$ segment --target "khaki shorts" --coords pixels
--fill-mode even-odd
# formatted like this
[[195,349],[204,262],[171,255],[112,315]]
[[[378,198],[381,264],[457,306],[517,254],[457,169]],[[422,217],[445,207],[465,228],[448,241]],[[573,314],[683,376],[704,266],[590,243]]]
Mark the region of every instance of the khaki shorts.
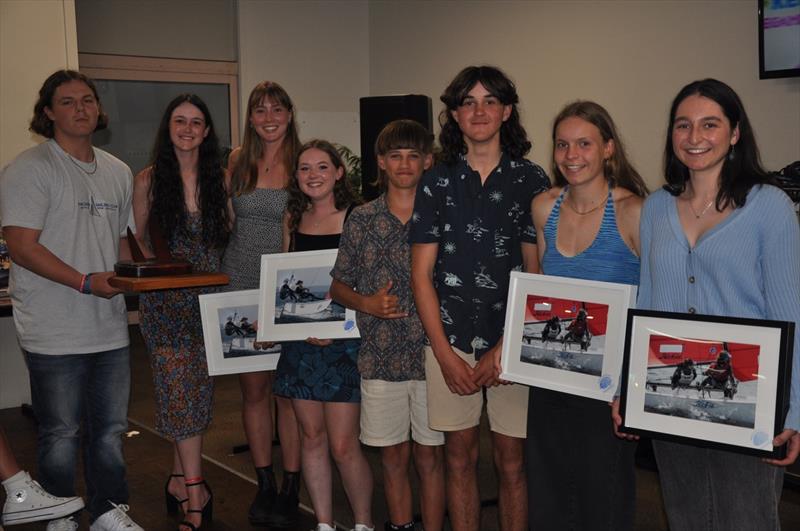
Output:
[[[432,429],[444,431],[457,431],[474,427],[479,425],[483,404],[483,393],[479,392],[464,396],[452,393],[447,386],[438,363],[430,347],[425,347],[426,373],[429,403],[429,422]],[[527,421],[528,387],[520,384],[508,384],[485,388],[488,418],[491,431],[512,437],[525,438],[527,434]],[[477,363],[473,353],[467,354],[453,347],[453,351],[474,368]]]
[[361,429],[360,440],[367,445],[377,447],[393,446],[409,440],[409,430],[414,441],[424,446],[438,446],[444,444],[444,434],[430,428],[428,422],[428,409],[426,381],[409,381],[393,382],[381,380],[361,379],[361,410],[360,423]]

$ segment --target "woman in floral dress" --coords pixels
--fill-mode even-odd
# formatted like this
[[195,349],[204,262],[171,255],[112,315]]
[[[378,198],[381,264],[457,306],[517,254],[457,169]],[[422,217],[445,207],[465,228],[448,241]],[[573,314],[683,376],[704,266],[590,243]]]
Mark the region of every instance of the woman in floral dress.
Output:
[[[203,101],[195,95],[186,94],[177,97],[167,106],[156,137],[152,165],[135,176],[133,208],[139,242],[146,244],[145,235],[158,234],[166,241],[173,257],[189,260],[195,271],[218,272],[229,229],[227,199],[218,143],[209,111]],[[156,399],[156,431],[174,441],[173,471],[164,487],[168,511],[175,511],[179,505],[185,514],[179,531],[198,530],[203,518],[210,520],[213,506],[211,491],[203,480],[201,468],[202,435],[211,421],[213,385],[207,369],[198,299],[199,294],[211,292],[214,288],[186,288],[143,293],[140,297],[140,325],[151,359]]]

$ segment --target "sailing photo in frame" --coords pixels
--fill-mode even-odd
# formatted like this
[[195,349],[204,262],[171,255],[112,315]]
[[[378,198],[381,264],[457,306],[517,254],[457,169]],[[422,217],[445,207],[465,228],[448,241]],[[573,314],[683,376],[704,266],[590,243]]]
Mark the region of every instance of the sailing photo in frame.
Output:
[[259,344],[256,337],[259,299],[259,290],[237,291],[200,295],[199,300],[209,375],[233,374],[256,371],[275,370],[282,350],[280,344],[275,343]]
[[330,274],[335,262],[338,249],[323,250],[262,255],[260,284],[258,341],[275,341],[304,340],[309,337],[325,339],[359,338],[359,333],[356,324],[354,311],[347,309],[332,299],[329,292],[332,281]]
[[624,335],[625,317],[636,296],[636,286],[524,273],[512,272],[510,285],[503,345],[501,379],[602,400],[610,400],[619,380]]
[[703,446],[708,446],[766,457],[780,457],[785,448],[773,449],[772,440],[780,432],[788,406],[788,386],[790,378],[794,323],[638,310],[629,310],[620,403],[623,420],[621,431]]

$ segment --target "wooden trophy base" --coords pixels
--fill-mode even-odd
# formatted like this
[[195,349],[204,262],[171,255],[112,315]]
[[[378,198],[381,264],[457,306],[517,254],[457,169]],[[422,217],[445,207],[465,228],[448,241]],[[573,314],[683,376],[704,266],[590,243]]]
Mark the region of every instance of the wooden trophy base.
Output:
[[139,277],[141,278],[116,276],[109,279],[110,285],[129,293],[139,293],[158,290],[214,286],[227,284],[229,281],[229,276],[223,273],[199,272],[189,274],[147,277]]
[[114,269],[116,275],[121,277],[136,278],[143,278],[182,275],[186,275],[192,273],[192,267],[190,263],[186,261],[163,261],[159,260],[131,261],[127,260],[116,263]]

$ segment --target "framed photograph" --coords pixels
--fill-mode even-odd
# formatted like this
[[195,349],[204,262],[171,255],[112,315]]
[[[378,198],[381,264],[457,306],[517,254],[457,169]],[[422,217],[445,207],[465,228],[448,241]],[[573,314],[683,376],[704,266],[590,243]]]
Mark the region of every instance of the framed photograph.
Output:
[[634,304],[637,290],[635,286],[535,274],[511,272],[503,346],[501,379],[601,400],[610,401],[618,384],[622,358],[627,310]]
[[630,310],[628,314],[620,405],[623,431],[690,444],[715,447],[763,457],[782,457],[786,447],[774,448],[771,441],[781,431],[788,405],[794,323],[640,310]]
[[217,375],[272,370],[276,368],[281,352],[280,343],[265,349],[256,347],[256,322],[258,318],[259,290],[238,291],[200,295],[199,300],[209,375]]
[[10,254],[2,232],[2,228],[0,226],[0,296],[6,295],[9,281],[9,277],[11,262]]
[[356,325],[355,312],[333,301],[329,293],[332,280],[330,273],[334,265],[338,249],[262,255],[261,266],[258,341],[279,341],[304,340],[309,337],[325,339],[359,338],[359,332]]

